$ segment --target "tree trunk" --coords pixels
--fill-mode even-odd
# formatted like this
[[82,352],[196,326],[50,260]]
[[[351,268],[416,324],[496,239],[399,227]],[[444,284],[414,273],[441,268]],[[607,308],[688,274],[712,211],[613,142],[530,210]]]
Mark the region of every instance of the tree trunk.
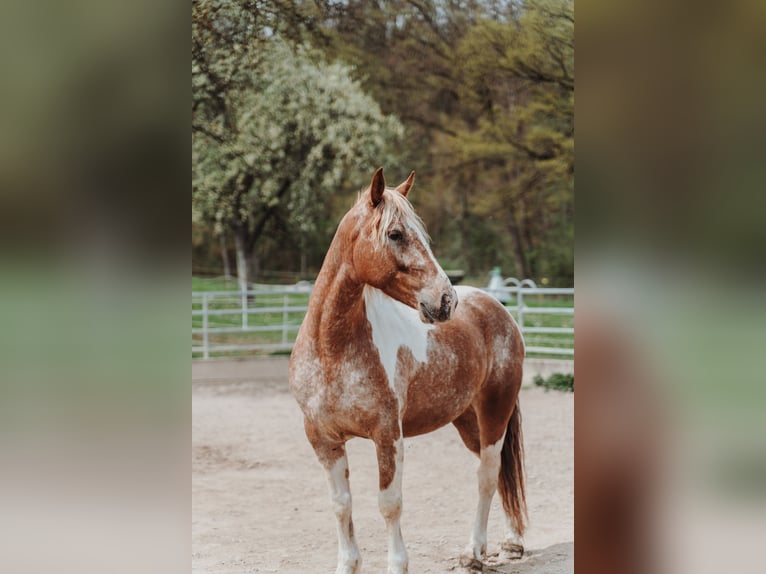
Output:
[[248,253],[249,257],[248,261],[250,266],[249,269],[251,281],[253,284],[259,281],[261,269],[260,266],[260,258],[257,250],[254,246],[253,249]]
[[228,255],[225,238],[222,233],[219,237],[219,243],[221,252],[223,267],[224,274],[224,278],[227,280],[231,279],[231,270]]
[[511,213],[508,218],[508,227],[511,237],[513,245],[513,249],[512,253],[516,270],[517,277],[520,281],[529,277],[529,271],[524,252],[523,238],[518,225],[513,214]]
[[235,233],[236,260],[239,290],[242,292],[246,291],[248,287],[248,278],[247,259],[245,249],[247,243],[244,229],[238,229]]
[[[511,193],[511,197],[507,219],[507,227],[509,231],[513,245],[512,249],[512,253],[516,270],[517,279],[522,280],[529,278],[529,267],[527,259],[525,255],[527,245],[524,240],[523,230],[520,224],[519,220],[523,221],[523,202],[523,191],[521,194],[517,193]],[[519,169],[516,167],[509,176],[509,183],[510,189],[517,189],[519,177]],[[518,206],[521,206],[522,212],[520,216]]]
[[300,253],[300,279],[302,280],[307,278],[307,259],[306,248],[307,242],[304,234],[303,236],[302,234],[300,244],[301,242]]

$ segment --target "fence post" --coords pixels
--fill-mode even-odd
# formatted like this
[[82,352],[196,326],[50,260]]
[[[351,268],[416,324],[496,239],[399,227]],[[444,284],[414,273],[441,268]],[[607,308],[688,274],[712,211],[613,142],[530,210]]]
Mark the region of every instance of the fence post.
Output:
[[282,345],[286,346],[288,342],[287,330],[288,322],[288,310],[287,312],[289,296],[287,293],[284,293],[283,298],[283,303],[282,326],[283,324],[282,333]]
[[247,297],[248,299],[247,291],[242,291],[241,294],[242,319],[242,328],[245,329],[248,327],[248,308]]
[[518,316],[518,321],[522,334],[524,333],[524,310],[523,292],[523,288],[520,284],[517,288],[517,294]]
[[202,295],[203,327],[203,359],[208,359],[209,357],[208,325],[208,293],[204,291]]

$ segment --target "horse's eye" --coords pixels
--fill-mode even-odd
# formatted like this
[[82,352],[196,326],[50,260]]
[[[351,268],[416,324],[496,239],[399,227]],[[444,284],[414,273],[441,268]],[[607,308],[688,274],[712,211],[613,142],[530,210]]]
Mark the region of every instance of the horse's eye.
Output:
[[402,231],[398,230],[393,230],[388,233],[388,238],[393,241],[397,242],[402,241],[403,237]]

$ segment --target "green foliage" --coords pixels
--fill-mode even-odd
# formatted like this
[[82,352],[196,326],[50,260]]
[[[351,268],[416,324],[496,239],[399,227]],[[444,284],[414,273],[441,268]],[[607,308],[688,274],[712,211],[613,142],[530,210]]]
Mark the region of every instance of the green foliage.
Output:
[[513,242],[517,276],[539,276],[570,277],[573,266],[572,242],[573,238],[574,108],[574,57],[573,42],[574,24],[571,1],[565,0],[534,0],[528,2],[517,20],[510,22],[481,19],[466,33],[458,47],[461,79],[460,91],[467,113],[465,125],[451,142],[452,153],[468,164],[476,166],[486,187],[475,205],[478,213],[495,215],[503,220]]
[[192,186],[193,219],[213,226],[216,232],[234,231],[243,235],[250,251],[272,221],[299,233],[313,232],[326,211],[330,195],[344,188],[357,187],[373,166],[385,160],[388,148],[401,137],[402,128],[395,118],[383,115],[375,101],[363,93],[358,83],[351,78],[350,67],[337,63],[327,64],[320,53],[303,44],[293,45],[262,28],[273,21],[268,12],[258,13],[245,3],[198,2],[197,26],[192,29],[197,48],[193,49]]
[[547,390],[556,390],[574,392],[574,374],[555,373],[546,379],[545,379],[540,375],[536,375],[533,380],[535,386],[541,387]]
[[[437,0],[306,2],[196,0],[192,5],[194,218],[219,230],[244,226],[249,236],[248,253],[258,241],[259,251],[281,254],[270,266],[285,263],[285,250],[298,250],[316,270],[339,217],[350,205],[349,195],[366,180],[372,167],[385,164],[390,178],[404,177],[411,168],[417,172],[413,204],[427,222],[437,256],[475,275],[499,264],[505,274],[569,286],[573,283],[574,139],[573,0],[538,0],[468,3]],[[287,232],[301,231],[302,246],[289,246]]]
[[376,103],[362,92],[343,65],[318,63],[308,49],[300,47],[295,51],[284,43],[273,40],[259,56],[258,69],[253,71],[250,88],[228,94],[228,110],[232,123],[231,129],[212,123],[207,130],[193,132],[193,206],[197,215],[215,224],[220,231],[246,224],[251,232],[261,228],[267,215],[278,211],[286,223],[301,231],[312,230],[330,194],[348,182],[346,178],[365,172],[383,156],[386,145],[400,137],[400,128],[395,119],[382,115]]
[[401,154],[418,174],[418,188],[432,191],[428,194],[413,193],[413,201],[428,224],[439,257],[458,262],[471,273],[482,272],[499,263],[508,274],[537,279],[548,277],[552,284],[573,284],[574,104],[574,21],[572,0],[529,0],[523,3],[511,2],[463,3],[424,0],[375,3],[350,0],[328,20],[329,53],[354,63],[365,88],[380,102],[384,112],[397,114],[408,132]]

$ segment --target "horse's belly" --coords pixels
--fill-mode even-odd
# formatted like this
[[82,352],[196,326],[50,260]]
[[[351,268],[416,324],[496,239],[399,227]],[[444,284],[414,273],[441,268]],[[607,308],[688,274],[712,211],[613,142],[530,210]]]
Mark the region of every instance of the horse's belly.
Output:
[[473,399],[478,381],[476,374],[463,372],[459,374],[432,373],[427,377],[418,377],[411,381],[407,393],[407,400],[402,422],[404,436],[413,436],[430,432],[450,423],[462,414],[469,406]]

